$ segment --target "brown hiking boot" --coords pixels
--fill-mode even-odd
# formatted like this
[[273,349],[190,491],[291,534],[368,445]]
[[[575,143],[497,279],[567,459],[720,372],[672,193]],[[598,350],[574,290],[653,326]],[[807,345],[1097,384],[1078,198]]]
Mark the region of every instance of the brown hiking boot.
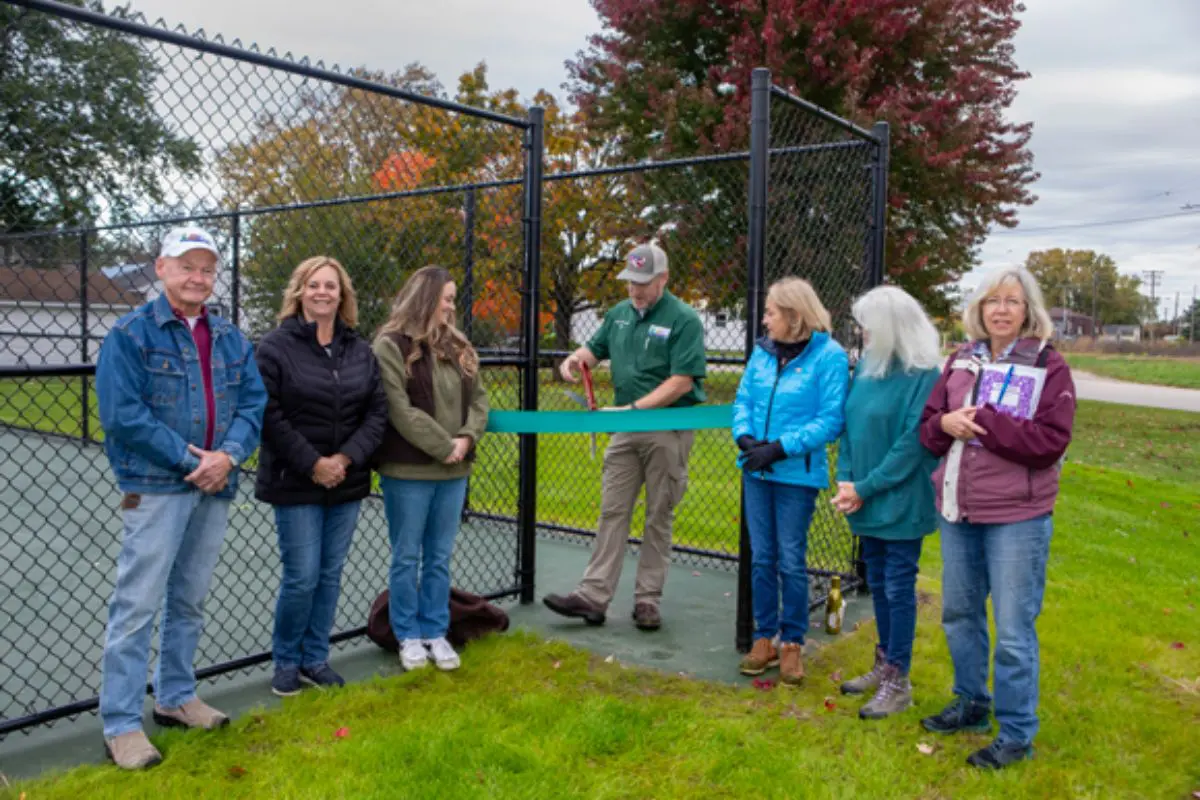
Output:
[[156,723],[166,726],[207,729],[212,730],[229,724],[230,720],[225,714],[209,706],[198,698],[194,698],[178,708],[166,708],[156,703],[154,708],[153,717]]
[[105,739],[105,750],[107,755],[117,767],[127,770],[135,770],[147,768],[159,764],[162,760],[161,754],[148,739],[143,731],[139,730],[118,735],[110,739]]
[[641,630],[648,631],[658,630],[661,626],[661,618],[659,610],[654,604],[647,602],[638,602],[635,605],[632,615],[636,627]]
[[779,665],[779,653],[770,638],[764,637],[755,640],[751,650],[743,658],[740,665],[740,671],[742,675],[755,676],[762,674],[768,669]]
[[800,643],[789,642],[781,644],[780,669],[780,679],[782,683],[794,686],[801,684],[805,676],[803,662],[803,647]]
[[544,596],[543,601],[544,605],[554,612],[563,616],[575,618],[582,618],[587,624],[596,626],[605,624],[605,610],[588,601],[576,593],[572,592],[568,595],[548,594]]
[[873,668],[868,672],[843,683],[840,688],[841,693],[849,695],[861,695],[878,688],[882,679],[886,664],[886,658],[882,649],[876,648]]

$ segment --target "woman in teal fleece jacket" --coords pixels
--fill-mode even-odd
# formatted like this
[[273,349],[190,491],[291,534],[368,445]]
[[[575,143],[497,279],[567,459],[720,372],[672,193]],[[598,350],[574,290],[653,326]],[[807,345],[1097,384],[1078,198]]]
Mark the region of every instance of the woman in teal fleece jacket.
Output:
[[858,712],[862,719],[879,719],[901,711],[913,704],[909,674],[916,620],[916,579],[923,537],[938,527],[930,476],[938,461],[920,444],[918,428],[925,403],[939,377],[940,351],[938,334],[918,302],[898,287],[882,285],[857,299],[851,312],[863,332],[865,345],[846,399],[844,431],[840,441],[837,470],[838,492],[832,503],[847,515],[852,532],[860,537],[869,586],[873,598],[879,641],[872,670],[842,685],[843,694],[861,694],[874,690],[874,697]]

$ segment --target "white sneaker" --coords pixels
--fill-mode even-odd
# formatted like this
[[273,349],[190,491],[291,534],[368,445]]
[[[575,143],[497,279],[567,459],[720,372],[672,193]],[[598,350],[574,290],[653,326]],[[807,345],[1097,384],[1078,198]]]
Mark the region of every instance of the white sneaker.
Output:
[[402,642],[399,656],[401,664],[406,671],[416,670],[427,666],[429,659],[429,653],[420,639],[406,639]]
[[444,671],[451,671],[459,668],[461,663],[458,655],[446,638],[442,637],[432,640],[425,640],[425,645],[429,648],[430,654],[437,668]]

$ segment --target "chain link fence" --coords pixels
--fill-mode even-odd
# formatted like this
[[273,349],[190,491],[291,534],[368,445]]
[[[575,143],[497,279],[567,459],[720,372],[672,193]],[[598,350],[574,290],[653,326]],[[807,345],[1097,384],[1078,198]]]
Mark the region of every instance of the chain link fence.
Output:
[[[358,291],[361,333],[370,338],[408,274],[425,263],[443,264],[458,280],[463,326],[480,349],[493,409],[577,409],[556,376],[557,361],[595,333],[606,309],[626,295],[615,276],[633,245],[656,238],[671,258],[671,290],[698,309],[705,327],[710,403],[730,403],[759,325],[766,285],[787,273],[809,277],[834,314],[842,341],[849,344],[848,303],[881,275],[881,174],[886,174],[886,144],[774,89],[767,138],[754,138],[751,151],[541,175],[541,117],[467,108],[444,99],[429,75],[344,72],[130,17],[38,0],[1,0],[0,60],[26,83],[0,81],[15,122],[0,137],[0,444],[9,455],[0,470],[0,671],[11,676],[0,699],[0,735],[94,709],[107,606],[121,530],[119,495],[103,455],[92,376],[101,341],[117,318],[158,295],[152,262],[167,228],[194,223],[215,233],[224,267],[210,304],[254,339],[273,327],[286,277],[301,260],[323,252],[344,263]],[[533,600],[533,536],[584,541],[593,534],[600,501],[600,456],[589,459],[587,437],[491,435],[482,440],[453,564],[455,585],[491,596]],[[254,460],[244,471],[207,607],[208,625],[196,660],[203,678],[266,662],[279,569],[272,509],[252,498]],[[688,494],[676,513],[675,551],[682,562],[732,570],[739,559],[739,475],[727,430],[698,431],[691,457]],[[378,496],[365,502],[344,576],[335,640],[359,636],[371,600],[386,584],[386,523]],[[814,524],[809,564],[820,574],[851,574],[850,533],[825,510]],[[126,135],[109,140],[87,126],[104,115]],[[599,402],[611,401],[611,382],[603,369],[597,373]],[[755,169],[767,180],[755,227]],[[638,507],[630,546],[636,547],[643,516]],[[90,69],[55,70],[73,58]],[[750,610],[739,603],[739,632]]]
[[[360,332],[370,338],[408,274],[427,263],[443,264],[468,284],[472,275],[505,301],[475,316],[474,330],[503,329],[509,299],[520,309],[527,234],[524,179],[532,124],[528,120],[448,103],[422,72],[391,78],[362,71],[342,72],[147,22],[118,10],[108,16],[78,4],[0,3],[0,86],[9,123],[0,136],[0,441],[7,456],[0,468],[0,672],[7,676],[0,698],[0,734],[95,708],[107,607],[121,532],[120,498],[104,455],[92,377],[101,342],[117,318],[157,296],[153,264],[162,235],[175,224],[196,224],[215,234],[224,264],[209,305],[255,338],[274,326],[283,287],[296,263],[321,252],[338,258],[350,273],[359,297]],[[223,674],[267,660],[280,569],[272,508],[253,499],[254,459],[246,463],[206,609],[207,627],[196,658],[200,676]],[[533,577],[521,574],[517,525],[483,516],[464,523],[452,565],[456,586],[495,597],[515,596]],[[385,586],[389,552],[382,501],[374,496],[365,501],[344,578],[334,637],[342,641],[361,633],[371,601]],[[470,506],[482,512],[508,509],[516,498],[517,443],[491,436],[483,441]],[[522,346],[501,333],[491,337],[484,377],[496,408],[521,408]]]

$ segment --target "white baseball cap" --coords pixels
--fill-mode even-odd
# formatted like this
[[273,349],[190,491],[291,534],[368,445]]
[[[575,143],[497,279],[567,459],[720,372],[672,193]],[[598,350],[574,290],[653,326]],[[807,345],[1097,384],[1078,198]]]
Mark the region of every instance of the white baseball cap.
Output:
[[201,249],[212,253],[220,262],[220,253],[211,234],[196,226],[183,226],[170,229],[162,240],[160,256],[164,257],[177,258],[192,250]]

